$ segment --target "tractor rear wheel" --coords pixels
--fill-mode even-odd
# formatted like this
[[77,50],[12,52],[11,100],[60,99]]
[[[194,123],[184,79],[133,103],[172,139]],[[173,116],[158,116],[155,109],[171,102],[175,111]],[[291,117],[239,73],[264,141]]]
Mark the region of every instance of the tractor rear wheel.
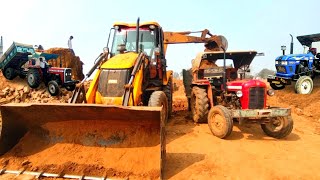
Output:
[[168,101],[166,95],[163,91],[154,91],[151,95],[148,102],[148,106],[151,107],[159,107],[163,106],[162,117],[163,121],[166,125],[168,117]]
[[192,89],[191,94],[190,105],[191,103],[191,111],[194,122],[199,123],[203,123],[207,122],[207,118],[209,110],[209,101],[206,90],[196,86],[195,85]]
[[279,84],[270,83],[270,86],[275,90],[281,90],[285,88],[285,85]]
[[168,101],[168,118],[170,118],[172,113],[172,93],[173,89],[172,86],[173,88],[172,83],[172,78],[169,78],[168,84],[165,86],[164,86],[163,90],[167,97]]
[[48,92],[49,92],[51,96],[56,96],[58,95],[60,91],[59,86],[57,82],[53,80],[54,81],[49,81],[48,86]]
[[32,88],[36,88],[40,86],[39,85],[41,84],[41,76],[39,71],[37,70],[39,69],[29,69],[27,75],[27,81],[28,85]]
[[295,85],[295,90],[297,94],[310,94],[312,92],[313,88],[313,79],[312,81],[311,77],[307,76],[301,76],[297,81]]
[[231,134],[233,127],[233,119],[232,119],[230,111],[225,107],[220,105],[218,105],[211,108],[208,117],[208,125],[213,135],[222,139],[226,138],[227,137]]
[[261,127],[265,134],[271,137],[278,138],[278,139],[283,138],[287,136],[292,132],[293,128],[293,121],[291,116],[286,116],[288,117],[279,117],[271,119],[270,122],[269,122],[265,124],[261,124]]
[[12,68],[6,68],[3,70],[3,74],[6,79],[11,80],[13,80],[16,76],[17,78],[17,75],[14,69]]

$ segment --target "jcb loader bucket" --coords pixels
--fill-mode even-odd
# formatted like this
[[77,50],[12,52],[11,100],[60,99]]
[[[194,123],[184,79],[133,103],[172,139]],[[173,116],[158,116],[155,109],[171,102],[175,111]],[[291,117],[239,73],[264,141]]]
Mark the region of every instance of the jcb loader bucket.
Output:
[[86,175],[104,177],[123,177],[133,179],[162,179],[162,173],[165,157],[165,143],[164,114],[161,107],[132,107],[110,106],[91,104],[12,104],[1,105],[2,120],[1,124],[0,151],[1,155],[0,160],[2,167],[8,170],[18,169],[30,172],[36,171],[48,173],[67,174]]

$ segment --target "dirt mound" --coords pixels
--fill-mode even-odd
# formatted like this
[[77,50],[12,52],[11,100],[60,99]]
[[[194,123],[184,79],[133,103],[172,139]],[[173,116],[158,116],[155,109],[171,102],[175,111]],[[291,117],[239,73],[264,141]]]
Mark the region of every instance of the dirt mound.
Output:
[[60,67],[60,63],[61,65],[61,67],[65,67],[73,69],[72,70],[72,78],[76,80],[81,80],[84,78],[83,69],[83,63],[78,56],[73,55],[71,51],[69,49],[65,48],[51,48],[47,50],[45,50],[46,53],[50,53],[59,55],[60,56],[56,59],[58,60],[49,60],[49,64],[50,64],[55,67]]

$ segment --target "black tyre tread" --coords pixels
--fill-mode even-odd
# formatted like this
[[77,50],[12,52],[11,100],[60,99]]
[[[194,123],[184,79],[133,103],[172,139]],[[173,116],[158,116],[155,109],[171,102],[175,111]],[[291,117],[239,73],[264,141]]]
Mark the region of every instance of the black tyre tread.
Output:
[[17,75],[14,69],[12,68],[6,68],[3,70],[3,74],[6,79],[11,80],[13,80],[16,76],[17,78]]
[[[28,85],[32,88],[38,88],[41,83],[41,76],[38,70],[36,69],[29,69],[27,75],[27,81]],[[33,74],[35,78],[35,82],[34,84],[30,84],[28,80],[30,75]]]
[[297,81],[295,85],[295,92],[298,94],[302,94],[301,91],[301,89],[297,87],[300,86],[301,88],[301,83],[306,80],[309,80],[311,83],[311,88],[309,93],[306,94],[311,94],[311,93],[313,89],[313,81],[311,77],[307,76],[301,76]]
[[281,130],[277,132],[273,132],[268,129],[265,124],[261,124],[261,127],[265,133],[267,135],[271,137],[279,139],[283,138],[287,136],[292,132],[294,123],[292,118],[293,117],[289,116],[287,118],[288,123],[286,127],[285,127]]
[[[209,110],[209,101],[206,90],[196,86],[192,88],[191,97],[191,101],[192,101],[193,95],[195,95],[195,101],[196,102],[191,102],[191,109],[194,106],[194,108],[196,109],[192,110],[192,114],[194,122],[199,123],[206,123]],[[193,103],[197,103],[194,105],[193,104]]]
[[187,97],[190,97],[191,95],[192,87],[191,89],[192,80],[192,76],[191,69],[188,70],[184,69],[182,70],[183,78],[183,82],[185,90],[185,93]]
[[275,85],[277,84],[271,83],[270,82],[270,87],[271,85],[272,89],[277,90],[281,90],[285,88],[285,85],[279,87]]
[[173,101],[172,92],[173,88],[172,90],[172,77],[170,77],[167,85],[165,86],[164,86],[163,90],[167,97],[168,103],[168,118],[170,118],[172,114],[172,105]]
[[166,95],[163,91],[154,91],[150,96],[148,103],[148,106],[151,107],[158,107],[162,106],[162,102],[165,103],[164,110],[165,115],[164,118],[165,118],[164,122],[166,125],[168,118],[168,101]]
[[[214,135],[222,139],[226,138],[232,133],[233,129],[233,119],[231,115],[231,112],[225,107],[221,105],[218,105],[211,108],[208,117],[208,123],[210,130],[212,133]],[[212,123],[209,121],[213,120],[210,118],[212,115],[212,113],[218,113],[223,113],[221,114],[225,117],[224,118],[226,121],[227,128],[224,134],[220,136],[216,135],[211,126]]]
[[[55,81],[50,81],[48,84],[48,92],[49,92],[51,96],[57,96],[59,94],[60,90],[58,83]],[[51,92],[49,89],[51,85],[55,86],[56,90],[55,92]]]

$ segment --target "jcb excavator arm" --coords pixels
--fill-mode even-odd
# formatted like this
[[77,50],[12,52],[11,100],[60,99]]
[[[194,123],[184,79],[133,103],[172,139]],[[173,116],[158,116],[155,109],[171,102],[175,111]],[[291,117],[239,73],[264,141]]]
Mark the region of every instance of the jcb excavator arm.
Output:
[[[224,36],[211,34],[209,30],[205,29],[201,31],[197,31],[171,32],[164,32],[164,52],[166,52],[167,46],[168,44],[172,44],[193,43],[205,43],[205,51],[217,51],[222,50],[221,48],[227,49],[228,44],[227,40]],[[201,33],[201,37],[193,36],[189,35],[194,33]]]

